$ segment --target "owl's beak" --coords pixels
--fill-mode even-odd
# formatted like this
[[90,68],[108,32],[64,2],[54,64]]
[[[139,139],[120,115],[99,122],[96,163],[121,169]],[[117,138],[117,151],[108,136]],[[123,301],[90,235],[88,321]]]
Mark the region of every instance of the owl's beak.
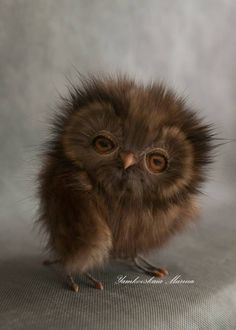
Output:
[[120,156],[122,160],[123,164],[125,170],[129,167],[135,164],[136,162],[135,155],[133,153],[129,152],[122,152],[121,151]]

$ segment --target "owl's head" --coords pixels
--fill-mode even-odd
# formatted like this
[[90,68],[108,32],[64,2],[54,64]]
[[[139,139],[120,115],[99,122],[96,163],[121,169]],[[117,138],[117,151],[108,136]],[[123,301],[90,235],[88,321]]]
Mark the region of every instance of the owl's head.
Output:
[[196,193],[205,178],[206,166],[211,161],[212,139],[212,129],[200,119],[197,114],[188,108],[183,100],[162,85],[152,84],[146,87],[126,78],[108,79],[92,79],[85,82],[81,88],[74,89],[64,109],[63,115],[59,117],[57,127],[60,131],[60,141],[65,157],[80,169],[84,169],[92,179],[95,186],[100,187],[108,196],[129,193],[130,198],[138,199],[149,198],[163,200],[172,200]]

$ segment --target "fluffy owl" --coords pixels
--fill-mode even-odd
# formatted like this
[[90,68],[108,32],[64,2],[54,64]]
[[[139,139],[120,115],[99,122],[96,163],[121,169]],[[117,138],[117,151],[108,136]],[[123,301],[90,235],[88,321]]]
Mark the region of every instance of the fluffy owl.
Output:
[[143,257],[146,253],[159,248],[174,234],[195,218],[198,212],[197,194],[206,177],[206,166],[212,161],[212,129],[173,92],[161,84],[153,83],[145,86],[125,77],[107,78],[98,79],[93,77],[86,80],[70,91],[70,96],[64,100],[53,121],[53,128],[49,143],[47,143],[43,157],[43,165],[39,175],[40,221],[48,235],[48,246],[55,255],[57,261],[61,263],[73,289],[78,292],[79,287],[72,277],[75,273],[85,274],[94,282],[97,288],[102,288],[102,283],[93,278],[88,272],[92,269],[102,265],[111,258],[121,258],[133,260],[136,266],[152,275],[163,276],[167,274],[166,270],[152,265]]

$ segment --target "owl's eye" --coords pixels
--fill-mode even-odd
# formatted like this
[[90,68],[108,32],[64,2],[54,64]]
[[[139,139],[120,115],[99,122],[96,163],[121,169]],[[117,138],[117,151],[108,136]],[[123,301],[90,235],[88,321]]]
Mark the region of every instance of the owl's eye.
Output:
[[166,170],[166,169],[168,165],[168,160],[166,155],[159,151],[155,151],[148,153],[146,156],[146,165],[149,170],[154,173],[160,173]]
[[98,135],[98,136],[94,138],[93,142],[93,146],[96,151],[100,154],[108,154],[114,150],[115,148],[115,144],[111,139],[107,137],[102,135]]

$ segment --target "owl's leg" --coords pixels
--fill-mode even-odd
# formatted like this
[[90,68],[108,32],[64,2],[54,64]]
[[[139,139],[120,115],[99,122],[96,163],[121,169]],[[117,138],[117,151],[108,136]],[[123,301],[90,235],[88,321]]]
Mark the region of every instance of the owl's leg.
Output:
[[[67,277],[69,284],[73,291],[78,292],[79,290],[79,284],[76,283],[73,278],[71,274],[67,274]],[[61,263],[61,259],[57,259],[51,260],[47,259],[43,261],[43,265],[48,266],[58,263]]]
[[139,263],[137,260],[137,258],[134,258],[133,260],[136,267],[140,269],[149,275],[157,277],[163,277],[164,275],[160,272],[156,270],[152,270],[141,265]]
[[[163,277],[167,275],[168,275],[168,271],[162,268],[158,268],[153,265],[146,260],[142,257],[140,256],[138,256],[133,260],[136,266],[137,267],[142,270],[146,273],[152,276],[159,277]],[[140,260],[148,266],[148,268],[140,264],[138,260]]]
[[164,274],[164,276],[168,275],[169,274],[167,270],[164,268],[159,268],[151,263],[143,257],[142,256],[138,256],[139,259],[142,260],[145,264],[153,269],[158,271]]
[[[95,285],[96,289],[104,290],[102,289],[104,288],[102,283],[96,279],[90,274],[89,273],[85,273],[85,274]],[[76,292],[80,291],[79,290],[79,286],[74,280],[71,274],[68,274],[67,277],[70,285],[72,289]],[[61,262],[61,259],[49,260],[47,259],[43,261],[43,265],[48,266]]]
[[69,283],[69,284],[73,291],[78,292],[79,290],[79,286],[74,280],[71,274],[68,274],[67,276]]
[[[71,274],[67,274],[67,277],[69,284],[73,291],[78,292],[79,290],[79,286],[74,280]],[[57,259],[51,260],[47,259],[43,261],[43,265],[45,266],[49,266],[54,264],[61,263],[61,259]]]
[[95,288],[98,289],[103,290],[103,288],[104,288],[102,283],[96,279],[90,274],[89,273],[85,273],[86,276],[95,284]]

